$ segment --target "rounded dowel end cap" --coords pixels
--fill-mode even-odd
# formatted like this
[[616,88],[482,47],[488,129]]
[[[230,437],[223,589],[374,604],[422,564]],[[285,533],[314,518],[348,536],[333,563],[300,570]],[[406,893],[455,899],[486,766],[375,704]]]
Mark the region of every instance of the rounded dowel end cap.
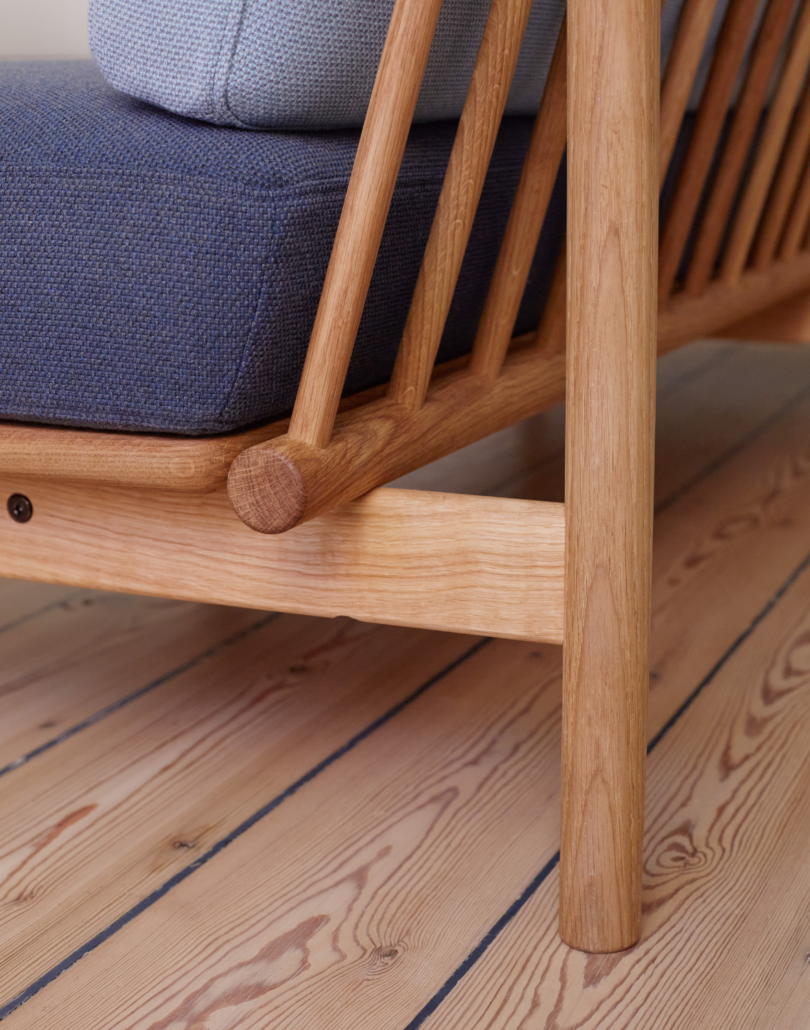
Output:
[[231,465],[228,477],[228,494],[236,514],[250,528],[265,534],[280,534],[303,522],[306,506],[306,488],[304,478],[295,462],[274,450],[257,446],[242,452]]

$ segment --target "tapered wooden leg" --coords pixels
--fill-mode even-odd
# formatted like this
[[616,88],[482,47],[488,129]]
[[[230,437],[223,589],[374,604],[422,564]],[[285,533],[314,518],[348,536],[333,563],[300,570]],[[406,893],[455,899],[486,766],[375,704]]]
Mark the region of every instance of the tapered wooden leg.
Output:
[[648,685],[652,518],[658,207],[659,0],[569,0],[568,361],[566,467],[566,557],[561,854],[561,936],[570,946],[590,952],[611,952],[631,947],[639,937],[644,795],[646,698]]

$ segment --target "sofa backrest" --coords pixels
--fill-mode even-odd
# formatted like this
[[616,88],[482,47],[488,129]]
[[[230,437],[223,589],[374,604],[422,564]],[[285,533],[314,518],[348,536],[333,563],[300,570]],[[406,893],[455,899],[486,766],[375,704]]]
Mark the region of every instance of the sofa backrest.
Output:
[[[180,114],[222,124],[251,128],[306,129],[358,126],[362,124],[395,0],[90,0],[90,40],[92,52],[105,78],[117,89]],[[489,8],[489,0],[444,0],[416,113],[416,122],[448,119],[460,116]],[[506,107],[506,114],[533,114],[538,109],[566,0],[535,0]],[[663,52],[667,51],[683,0],[667,0],[663,14]],[[720,14],[728,0],[720,0]]]

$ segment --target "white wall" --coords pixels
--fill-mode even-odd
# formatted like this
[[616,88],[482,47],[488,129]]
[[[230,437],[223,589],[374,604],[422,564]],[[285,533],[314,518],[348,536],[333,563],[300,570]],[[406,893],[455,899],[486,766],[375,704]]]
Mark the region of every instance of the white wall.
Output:
[[0,58],[44,57],[89,57],[87,39],[87,12],[88,0],[0,0]]

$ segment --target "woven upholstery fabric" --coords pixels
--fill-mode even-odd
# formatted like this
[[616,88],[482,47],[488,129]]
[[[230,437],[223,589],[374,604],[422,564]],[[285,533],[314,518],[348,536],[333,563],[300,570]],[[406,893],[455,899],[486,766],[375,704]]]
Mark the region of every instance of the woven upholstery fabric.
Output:
[[[285,129],[349,127],[362,125],[395,0],[90,0],[90,41],[92,53],[109,82],[124,92],[185,115],[234,126]],[[489,9],[489,0],[444,0],[416,113],[417,122],[448,119],[460,116]],[[537,110],[565,6],[565,0],[535,0],[507,104],[507,114],[532,114]]]
[[[113,91],[90,62],[8,62],[0,66],[0,417],[79,426],[201,434],[222,432],[286,414],[292,407],[359,135],[355,129],[295,134],[247,132],[180,118]],[[455,123],[445,122],[412,129],[348,377],[348,392],[385,381],[390,375],[454,135]],[[531,118],[513,117],[503,123],[442,345],[442,361],[470,349],[531,132]],[[519,333],[537,325],[564,230],[564,177],[561,173],[516,328]]]
[[[365,113],[395,0],[90,0],[90,48],[108,82],[123,92],[181,114],[221,124],[252,128],[307,129],[360,126]],[[456,118],[461,114],[491,0],[444,0],[416,112],[416,122]],[[565,0],[535,0],[507,101],[507,114],[534,114],[539,104],[565,6]],[[666,58],[684,0],[665,0],[662,16],[662,56]],[[708,61],[728,0],[719,0],[694,100],[707,72]]]

